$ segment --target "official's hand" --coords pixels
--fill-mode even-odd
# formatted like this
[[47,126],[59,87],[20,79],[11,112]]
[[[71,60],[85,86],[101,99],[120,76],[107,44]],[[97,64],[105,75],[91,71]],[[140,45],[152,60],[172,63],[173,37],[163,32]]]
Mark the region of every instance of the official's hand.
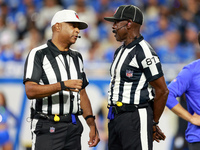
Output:
[[162,140],[165,140],[166,136],[165,135],[161,130],[158,125],[154,125],[153,128],[153,142],[154,140],[159,143],[161,139]]
[[89,147],[94,147],[98,144],[100,140],[98,131],[96,127],[97,126],[91,126],[90,129],[89,138],[90,138],[88,142]]
[[81,90],[83,81],[81,79],[73,80],[72,79],[64,81],[65,86],[69,88],[66,89],[66,91],[70,91],[79,92]]
[[200,115],[199,115],[196,113],[194,113],[190,120],[191,123],[195,125],[200,126]]

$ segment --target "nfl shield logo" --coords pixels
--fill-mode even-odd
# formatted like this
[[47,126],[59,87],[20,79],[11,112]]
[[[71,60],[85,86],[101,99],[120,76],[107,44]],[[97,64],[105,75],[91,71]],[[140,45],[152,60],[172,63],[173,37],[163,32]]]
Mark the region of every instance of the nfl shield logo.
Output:
[[54,127],[50,127],[50,133],[54,133],[55,132],[55,128]]
[[126,70],[126,76],[130,78],[133,77],[133,71],[131,70]]

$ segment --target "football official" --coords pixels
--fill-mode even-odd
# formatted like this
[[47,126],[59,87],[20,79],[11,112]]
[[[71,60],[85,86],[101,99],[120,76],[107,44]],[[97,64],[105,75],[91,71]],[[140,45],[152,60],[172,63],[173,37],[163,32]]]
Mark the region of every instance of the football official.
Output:
[[51,24],[53,34],[52,35],[52,39],[47,41],[47,43],[31,50],[26,60],[24,74],[24,81],[27,97],[32,100],[31,107],[31,115],[32,149],[41,150],[81,150],[81,136],[83,128],[78,116],[82,114],[90,128],[89,139],[88,143],[90,148],[96,146],[100,140],[96,126],[90,102],[85,89],[88,83],[83,67],[83,60],[81,54],[77,51],[70,48],[71,45],[75,43],[79,35],[80,30],[88,28],[87,22],[81,21],[75,11],[71,10],[63,10],[57,12],[52,19]]
[[152,150],[153,140],[159,141],[165,139],[165,136],[158,126],[159,120],[163,112],[169,92],[164,79],[160,61],[157,55],[153,49],[144,39],[140,33],[140,29],[143,22],[143,15],[141,11],[138,7],[131,5],[122,5],[116,9],[113,17],[105,17],[104,19],[113,23],[112,29],[116,40],[124,43],[115,52],[113,61],[110,68],[111,80],[108,93],[108,104],[109,110],[108,117],[110,121],[108,125],[109,135],[108,146],[110,150]]

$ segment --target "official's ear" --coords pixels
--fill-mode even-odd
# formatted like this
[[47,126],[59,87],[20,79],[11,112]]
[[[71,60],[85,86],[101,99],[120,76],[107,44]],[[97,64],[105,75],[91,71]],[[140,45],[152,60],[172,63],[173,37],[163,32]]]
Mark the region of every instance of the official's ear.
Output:
[[55,26],[56,31],[60,31],[60,24],[58,23],[56,23]]
[[131,28],[132,24],[133,23],[129,21],[127,25],[127,28]]
[[130,19],[128,20],[128,24],[127,24],[129,28],[132,26],[133,21]]

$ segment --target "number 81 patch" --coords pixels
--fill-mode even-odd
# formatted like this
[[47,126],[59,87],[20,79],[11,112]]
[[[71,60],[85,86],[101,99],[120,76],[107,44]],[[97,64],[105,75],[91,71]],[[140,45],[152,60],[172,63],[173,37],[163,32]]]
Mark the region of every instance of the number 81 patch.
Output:
[[143,67],[145,68],[153,64],[156,64],[160,62],[158,57],[154,56],[153,57],[144,59],[142,62]]

